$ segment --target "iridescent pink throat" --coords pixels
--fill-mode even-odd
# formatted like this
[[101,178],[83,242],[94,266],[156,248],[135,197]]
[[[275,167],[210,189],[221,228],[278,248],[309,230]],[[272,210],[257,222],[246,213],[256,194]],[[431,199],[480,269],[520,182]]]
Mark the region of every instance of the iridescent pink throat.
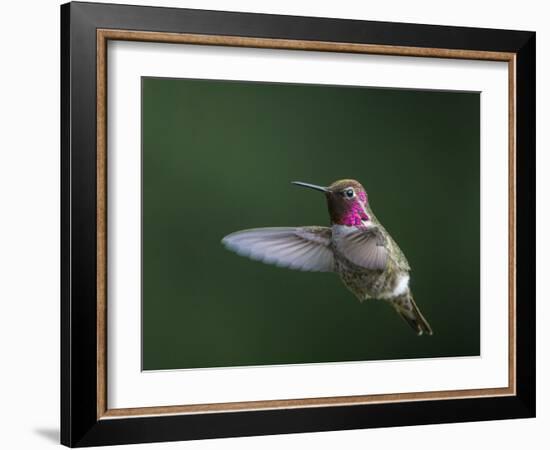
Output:
[[369,217],[366,213],[362,204],[360,203],[362,202],[366,204],[367,200],[367,197],[365,192],[362,191],[358,193],[356,198],[350,206],[342,218],[341,224],[347,226],[358,226],[362,225],[362,221],[368,221]]

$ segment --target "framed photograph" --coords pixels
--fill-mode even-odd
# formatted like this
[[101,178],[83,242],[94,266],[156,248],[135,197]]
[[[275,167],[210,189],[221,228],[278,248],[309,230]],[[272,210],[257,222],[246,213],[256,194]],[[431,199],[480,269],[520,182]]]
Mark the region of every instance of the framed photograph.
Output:
[[61,442],[68,447],[535,417],[535,32],[84,3],[71,3],[61,6],[62,118]]

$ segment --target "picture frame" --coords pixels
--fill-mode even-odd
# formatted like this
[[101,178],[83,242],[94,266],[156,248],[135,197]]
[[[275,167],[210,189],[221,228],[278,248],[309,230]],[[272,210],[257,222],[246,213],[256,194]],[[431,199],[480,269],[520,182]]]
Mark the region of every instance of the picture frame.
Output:
[[[290,433],[535,417],[535,32],[242,13],[72,2],[61,6],[61,443],[72,447]],[[107,240],[107,143],[108,129],[107,44],[113,41],[145,42],[278,50],[300,53],[310,51],[343,54],[376,55],[474,61],[499,61],[507,64],[508,76],[508,229],[508,353],[508,386],[493,388],[390,393],[346,396],[324,396],[257,401],[218,402],[188,405],[179,404],[133,408],[110,408],[108,402],[108,375]]]

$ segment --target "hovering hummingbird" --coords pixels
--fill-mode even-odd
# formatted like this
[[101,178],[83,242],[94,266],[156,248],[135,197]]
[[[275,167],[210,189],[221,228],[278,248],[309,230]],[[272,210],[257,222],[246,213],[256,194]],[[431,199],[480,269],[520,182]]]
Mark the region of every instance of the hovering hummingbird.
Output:
[[365,189],[359,182],[349,179],[337,181],[326,187],[300,182],[292,182],[292,184],[324,192],[326,198],[332,227],[315,226],[259,228],[240,231],[228,235],[221,240],[224,246],[240,255],[269,264],[304,271],[333,272],[338,273],[343,283],[361,302],[371,298],[384,300],[390,303],[401,317],[411,326],[418,335],[427,334],[432,336],[432,329],[415,304],[409,285],[409,273],[411,269],[407,260],[398,246],[372,212]]

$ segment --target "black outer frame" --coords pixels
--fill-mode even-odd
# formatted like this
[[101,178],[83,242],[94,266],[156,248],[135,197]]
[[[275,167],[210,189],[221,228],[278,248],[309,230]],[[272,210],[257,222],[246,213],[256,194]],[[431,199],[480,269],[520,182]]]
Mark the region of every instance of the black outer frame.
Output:
[[[317,18],[74,2],[61,6],[61,443],[71,447],[319,431],[534,417],[535,407],[535,32]],[[254,411],[109,419],[97,420],[96,245],[96,32],[100,28],[306,40],[505,52],[517,54],[516,103],[517,272],[516,293],[517,396],[476,398]]]

